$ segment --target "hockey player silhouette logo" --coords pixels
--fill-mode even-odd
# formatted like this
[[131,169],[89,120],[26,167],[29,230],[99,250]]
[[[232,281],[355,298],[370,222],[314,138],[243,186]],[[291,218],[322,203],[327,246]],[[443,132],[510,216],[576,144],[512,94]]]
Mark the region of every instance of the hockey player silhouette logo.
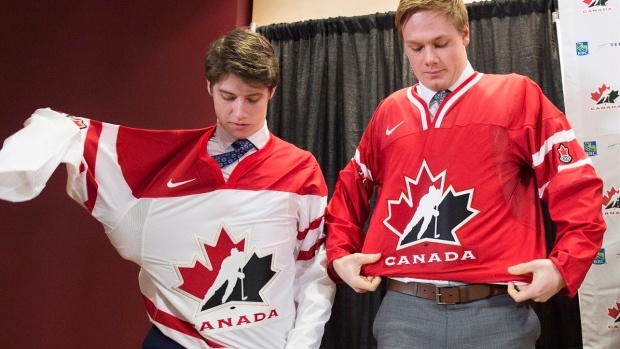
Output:
[[456,192],[451,184],[445,189],[445,180],[446,170],[442,171],[438,176],[433,176],[426,162],[424,160],[415,180],[404,176],[406,188],[397,199],[388,200],[388,217],[384,219],[384,225],[390,230],[400,237],[396,250],[402,249],[418,243],[431,241],[445,244],[460,245],[457,233],[458,229],[474,217],[479,211],[471,207],[471,203],[473,196],[473,188]]
[[[428,189],[428,193],[422,196],[412,219],[405,229],[405,232],[412,232],[415,226],[422,220],[422,225],[418,231],[417,236],[417,240],[420,240],[422,236],[425,232],[433,217],[438,217],[439,213],[437,208],[441,202],[441,192],[432,184]],[[439,236],[435,230],[433,235],[435,238]],[[437,222],[437,218],[433,221]]]
[[604,193],[602,203],[603,211],[605,215],[614,214],[620,214],[620,190],[616,189],[612,186],[609,190],[604,190]]
[[596,7],[603,7],[607,5],[608,0],[583,0],[584,3],[587,4],[589,8]]
[[222,300],[222,304],[226,303],[234,288],[237,283],[237,280],[241,280],[241,295],[242,300],[246,300],[247,296],[244,295],[243,288],[243,279],[246,277],[242,270],[246,262],[244,254],[235,248],[231,248],[231,254],[223,260],[218,274],[213,284],[207,292],[205,299],[207,302],[212,298],[216,291],[222,287],[226,282],[227,284]]
[[273,266],[273,253],[262,253],[255,248],[249,250],[247,244],[247,235],[235,242],[223,226],[219,230],[214,243],[208,243],[198,237],[198,242],[201,248],[203,257],[194,256],[192,263],[188,265],[175,265],[180,282],[172,288],[200,303],[198,313],[215,310],[224,307],[242,305],[261,305],[269,303],[262,294],[279,272]]

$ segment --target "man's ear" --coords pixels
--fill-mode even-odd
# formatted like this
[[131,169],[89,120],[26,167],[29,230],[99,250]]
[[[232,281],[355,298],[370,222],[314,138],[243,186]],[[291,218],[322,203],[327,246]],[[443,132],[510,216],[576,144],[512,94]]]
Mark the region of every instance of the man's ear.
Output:
[[208,91],[211,96],[213,96],[211,85],[210,81],[207,78],[207,85]]
[[269,100],[270,99],[271,99],[275,93],[277,86],[277,85],[273,87],[272,88],[270,94]]
[[464,46],[467,46],[469,44],[470,40],[469,24],[467,23],[466,23],[463,29],[462,35],[463,34],[462,42]]

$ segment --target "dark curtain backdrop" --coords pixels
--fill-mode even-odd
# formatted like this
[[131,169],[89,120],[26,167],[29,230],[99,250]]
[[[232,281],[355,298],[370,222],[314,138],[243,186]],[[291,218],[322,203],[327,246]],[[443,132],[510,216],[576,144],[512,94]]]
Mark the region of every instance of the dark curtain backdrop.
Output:
[[[281,80],[275,95],[270,104],[267,118],[270,130],[276,135],[314,154],[322,168],[331,194],[340,171],[352,157],[363,132],[379,102],[394,91],[417,82],[409,65],[394,24],[394,12],[364,16],[316,20],[259,27],[257,31],[266,36],[275,47],[281,66]],[[551,0],[498,0],[468,4],[471,42],[467,49],[470,62],[475,70],[485,73],[506,74],[512,72],[528,76],[540,85],[546,96],[564,111],[558,50],[552,16],[558,4]],[[376,348],[376,342],[372,334],[372,323],[386,289],[384,284],[374,293],[357,294],[345,284],[339,284],[331,318],[326,327],[322,348]],[[537,344],[537,348],[581,348],[581,325],[577,299],[557,295],[544,304],[533,304],[541,320],[542,334]],[[547,239],[551,245],[554,238],[553,228],[548,225]]]

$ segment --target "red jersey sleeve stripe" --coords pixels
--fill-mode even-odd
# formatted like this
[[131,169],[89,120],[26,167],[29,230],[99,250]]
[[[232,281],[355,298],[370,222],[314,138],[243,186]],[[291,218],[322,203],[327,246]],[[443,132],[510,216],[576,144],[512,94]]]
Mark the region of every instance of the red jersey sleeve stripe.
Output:
[[89,128],[87,132],[84,148],[84,152],[83,156],[88,165],[88,170],[86,174],[87,179],[86,184],[87,188],[88,198],[84,203],[89,212],[93,211],[97,197],[98,190],[98,186],[95,175],[96,167],[96,160],[100,136],[103,128],[102,123],[91,119]]
[[312,259],[316,255],[316,251],[318,250],[320,245],[324,243],[325,239],[326,238],[321,238],[319,239],[318,239],[315,245],[308,250],[306,251],[300,251],[297,258],[298,261],[304,261]]
[[312,230],[318,228],[322,222],[324,216],[320,216],[309,224],[308,228],[304,230],[297,233],[297,239],[300,240],[304,240],[310,230]]
[[[556,175],[562,171],[567,169],[574,168],[591,164],[589,157],[582,151],[580,151],[580,147],[576,140],[571,140],[573,141],[555,144],[553,149],[547,153],[545,155],[541,163],[535,167],[536,176],[540,183],[547,183],[553,180]],[[568,158],[562,160],[558,148],[560,148],[563,147],[566,151]]]
[[173,315],[158,309],[152,301],[146,297],[142,296],[146,306],[147,312],[153,321],[157,322],[167,327],[182,333],[188,336],[204,340],[211,348],[225,348],[224,346],[208,340],[202,337],[192,325],[191,323],[179,319]]

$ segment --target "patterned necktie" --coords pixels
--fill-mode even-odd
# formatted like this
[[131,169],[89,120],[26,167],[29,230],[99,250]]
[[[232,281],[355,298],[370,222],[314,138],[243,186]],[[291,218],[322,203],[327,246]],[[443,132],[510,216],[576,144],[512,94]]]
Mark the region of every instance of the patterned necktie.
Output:
[[232,143],[233,151],[232,151],[214,156],[213,157],[221,168],[231,164],[238,160],[251,149],[254,147],[253,143],[246,139],[239,139]]
[[431,102],[436,101],[438,106],[440,106],[445,97],[448,96],[451,91],[449,90],[445,90],[437,92],[433,97],[432,96]]

